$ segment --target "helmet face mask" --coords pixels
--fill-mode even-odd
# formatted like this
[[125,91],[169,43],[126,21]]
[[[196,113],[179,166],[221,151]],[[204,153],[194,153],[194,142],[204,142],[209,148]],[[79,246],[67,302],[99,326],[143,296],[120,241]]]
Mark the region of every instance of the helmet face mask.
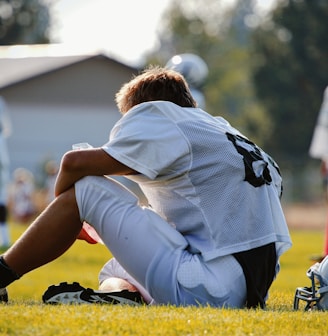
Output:
[[317,263],[308,270],[306,274],[311,280],[311,287],[298,287],[296,290],[294,300],[294,309],[297,310],[302,307],[305,311],[320,310],[328,310],[328,257],[326,257],[321,263]]
[[320,297],[317,296],[317,290],[315,284],[314,274],[312,272],[311,277],[311,287],[299,287],[296,289],[293,308],[296,310],[300,309],[300,304],[305,311],[314,310],[318,309],[317,308],[317,302],[319,301]]

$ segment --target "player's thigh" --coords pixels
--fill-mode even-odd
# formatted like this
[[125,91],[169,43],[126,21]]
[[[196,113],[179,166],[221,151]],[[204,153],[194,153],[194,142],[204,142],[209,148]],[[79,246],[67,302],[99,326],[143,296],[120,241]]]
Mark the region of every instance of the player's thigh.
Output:
[[100,177],[86,177],[75,184],[76,196],[81,218],[91,224],[96,230],[108,248],[123,267],[138,281],[149,290],[156,284],[168,288],[175,280],[176,271],[183,252],[188,244],[184,237],[153,211],[139,206],[137,197],[117,182]]

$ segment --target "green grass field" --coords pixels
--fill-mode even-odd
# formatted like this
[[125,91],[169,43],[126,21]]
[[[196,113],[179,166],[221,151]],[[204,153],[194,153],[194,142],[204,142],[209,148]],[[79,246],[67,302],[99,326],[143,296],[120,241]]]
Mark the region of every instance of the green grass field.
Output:
[[[78,281],[85,287],[97,288],[97,278],[100,267],[111,256],[103,245],[90,245],[79,241],[63,256],[54,262],[26,275],[8,288],[10,299],[10,304],[0,304],[0,335],[93,335],[215,335],[328,335],[328,315],[324,312],[315,312],[293,311],[293,300],[296,287],[311,284],[305,274],[312,261],[308,260],[311,255],[320,253],[322,249],[323,233],[319,231],[294,230],[291,232],[294,246],[283,257],[281,261],[281,271],[270,292],[267,310],[237,310],[187,307],[183,308],[170,306],[156,307],[138,307],[95,305],[71,306],[66,305],[52,306],[42,304],[41,296],[49,285],[65,281]],[[17,238],[25,228],[21,226],[12,224],[11,229],[13,238]]]

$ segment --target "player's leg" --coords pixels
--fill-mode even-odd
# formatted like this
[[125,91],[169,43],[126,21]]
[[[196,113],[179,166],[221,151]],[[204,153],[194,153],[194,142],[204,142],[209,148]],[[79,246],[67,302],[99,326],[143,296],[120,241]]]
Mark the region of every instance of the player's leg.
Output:
[[138,201],[136,197],[113,180],[108,180],[98,177],[86,177],[75,184],[77,201],[80,211],[80,217],[92,225],[98,233],[115,258],[131,277],[121,276],[137,287],[139,283],[157,304],[196,305],[201,304],[219,306],[241,307],[244,303],[246,290],[245,280],[242,269],[233,256],[218,258],[212,262],[205,262],[200,254],[192,254],[187,251],[188,243],[182,235],[152,210],[138,206]]
[[[55,199],[36,219],[4,255],[4,260],[9,267],[20,276],[55,259],[64,253],[74,242],[82,227],[76,202],[74,189],[70,189]],[[0,287],[4,287],[8,284],[1,284]],[[0,268],[0,282],[2,281]]]
[[77,202],[80,210],[80,218],[93,226],[106,245],[123,268],[139,283],[144,287],[157,302],[179,302],[179,291],[176,277],[176,273],[182,256],[186,251],[188,243],[182,235],[153,211],[139,206],[137,197],[125,188],[115,181],[99,177],[87,177],[77,182],[75,186]]

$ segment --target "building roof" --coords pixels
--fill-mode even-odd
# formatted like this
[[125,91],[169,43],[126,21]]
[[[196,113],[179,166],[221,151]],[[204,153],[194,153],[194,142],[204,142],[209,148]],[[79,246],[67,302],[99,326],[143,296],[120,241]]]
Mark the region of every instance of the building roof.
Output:
[[0,89],[40,75],[46,73],[92,58],[101,56],[131,69],[135,70],[137,69],[117,61],[105,52],[100,50],[89,50],[85,48],[68,48],[67,46],[59,44],[52,44],[48,45],[26,45],[0,46]]

